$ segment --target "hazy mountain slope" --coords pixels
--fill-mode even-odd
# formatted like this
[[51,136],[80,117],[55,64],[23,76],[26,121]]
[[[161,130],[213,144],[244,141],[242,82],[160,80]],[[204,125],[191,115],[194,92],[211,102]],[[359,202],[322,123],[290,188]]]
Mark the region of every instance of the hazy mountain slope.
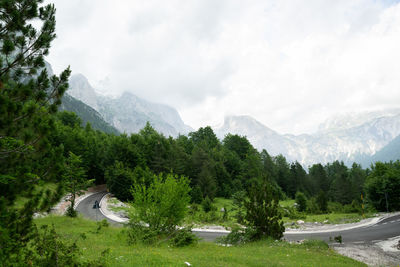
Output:
[[282,154],[290,160],[296,160],[306,166],[319,162],[324,163],[331,162],[335,160],[342,160],[349,164],[372,155],[382,148],[400,134],[400,114],[387,113],[388,115],[381,117],[374,114],[368,119],[364,116],[362,123],[355,123],[356,127],[350,127],[350,123],[344,122],[337,122],[335,127],[326,127],[322,130],[312,135],[307,134],[299,135],[282,135],[270,129],[254,119],[248,116],[234,116],[225,118],[224,125],[215,129],[218,136],[221,137],[230,132],[231,133],[247,136],[250,142],[259,150],[265,149],[272,155]]
[[125,93],[117,98],[102,96],[96,93],[94,88],[89,83],[87,79],[82,74],[77,74],[70,77],[70,87],[68,93],[94,108],[103,116],[106,121],[122,132],[131,133],[138,133],[146,124],[148,120],[157,131],[169,136],[176,136],[180,133],[185,134],[193,130],[189,126],[185,125],[178,113],[175,109],[166,105],[149,102],[130,93]]
[[103,120],[102,116],[95,110],[89,106],[82,102],[67,94],[65,94],[62,99],[62,103],[58,109],[63,110],[71,111],[78,115],[82,120],[84,126],[89,122],[93,129],[99,130],[108,133],[115,134],[119,134],[118,130]]
[[[91,107],[80,101],[72,96],[68,94],[70,90],[68,90],[68,93],[64,94],[62,99],[62,103],[59,107],[59,110],[64,111],[64,110],[73,112],[77,115],[82,119],[83,126],[89,122],[93,129],[99,130],[107,133],[116,134],[120,134],[118,130],[106,122],[98,112]],[[45,61],[45,67],[50,77],[54,74],[51,64]]]
[[87,79],[84,75],[80,74],[74,74],[76,75],[72,75],[69,81],[69,85],[68,94],[69,94],[75,98],[78,99],[96,110],[98,109],[97,102],[97,96],[95,91],[90,85]]
[[384,162],[386,162],[400,160],[400,135],[395,138],[388,144],[381,149],[372,156],[367,158],[364,158],[363,163],[363,167],[368,167],[371,163],[379,161]]
[[229,116],[225,117],[223,125],[219,127],[214,128],[216,135],[222,140],[227,133],[236,134],[243,136],[246,136],[253,146],[260,150],[265,149],[271,154],[274,155],[282,154],[286,156],[291,159],[295,159],[295,155],[289,152],[294,151],[297,144],[284,136],[279,134],[276,132],[265,126],[253,118],[249,116]]

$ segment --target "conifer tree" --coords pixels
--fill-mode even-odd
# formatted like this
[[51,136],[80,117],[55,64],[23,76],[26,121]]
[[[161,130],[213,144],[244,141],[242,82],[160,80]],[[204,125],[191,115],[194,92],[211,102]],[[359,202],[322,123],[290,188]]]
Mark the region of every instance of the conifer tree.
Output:
[[[34,213],[38,211],[47,210],[57,199],[61,193],[61,188],[54,195],[50,191],[42,192],[34,189],[37,184],[53,179],[52,175],[62,168],[62,163],[54,159],[60,159],[61,149],[50,149],[47,139],[54,126],[54,120],[53,115],[61,101],[61,97],[68,87],[67,81],[70,73],[69,69],[65,70],[59,77],[53,76],[49,78],[45,66],[44,57],[48,54],[51,42],[55,39],[55,6],[50,4],[43,6],[43,0],[5,0],[0,2],[0,167],[0,262],[12,265],[24,265],[21,250],[24,249],[32,236],[32,218]],[[30,200],[20,209],[15,208],[15,200],[20,195],[29,196]]]
[[82,166],[82,162],[81,157],[74,154],[74,153],[70,152],[66,164],[65,171],[63,177],[66,190],[69,194],[70,205],[67,211],[67,215],[71,217],[76,217],[76,212],[74,208],[76,197],[82,195],[84,191],[92,184],[94,180],[90,180],[86,179],[86,172]]

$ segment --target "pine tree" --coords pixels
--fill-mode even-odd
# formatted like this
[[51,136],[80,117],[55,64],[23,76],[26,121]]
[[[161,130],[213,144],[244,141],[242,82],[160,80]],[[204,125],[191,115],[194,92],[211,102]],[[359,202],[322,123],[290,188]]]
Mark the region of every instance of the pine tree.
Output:
[[70,152],[66,163],[65,170],[63,177],[66,191],[69,193],[69,197],[70,205],[67,211],[67,215],[71,217],[76,217],[76,212],[74,208],[76,197],[82,195],[84,190],[85,190],[92,184],[94,180],[88,180],[86,177],[86,172],[82,166],[82,162],[81,157],[74,154],[74,153]]
[[[61,97],[68,87],[67,81],[70,73],[69,69],[65,70],[59,77],[53,76],[49,78],[45,66],[44,57],[48,54],[51,42],[55,37],[55,8],[52,4],[41,6],[43,0],[6,0],[0,2],[0,167],[0,262],[12,265],[20,265],[23,260],[22,251],[32,236],[32,217],[35,212],[49,209],[61,193],[61,186],[56,194],[34,190],[37,184],[48,181],[55,178],[62,167],[61,156],[62,150],[49,148],[47,138],[54,128],[54,120],[53,115],[61,101]],[[31,197],[22,209],[15,208],[15,200],[22,195],[26,195]]]
[[282,215],[279,209],[279,203],[278,196],[274,192],[273,187],[266,181],[260,181],[260,184],[253,184],[248,191],[248,200],[244,200],[246,211],[245,219],[247,223],[247,226],[254,230],[254,233],[252,239],[260,239],[270,237],[275,239],[279,239],[283,237],[283,233],[285,230],[282,219]]

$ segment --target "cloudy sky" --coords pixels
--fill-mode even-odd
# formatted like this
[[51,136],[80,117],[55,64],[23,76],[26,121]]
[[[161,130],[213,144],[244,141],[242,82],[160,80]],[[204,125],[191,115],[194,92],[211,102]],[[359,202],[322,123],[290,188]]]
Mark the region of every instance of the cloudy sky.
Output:
[[221,123],[225,115],[250,115],[269,127],[282,133],[302,133],[315,131],[319,123],[335,113],[396,107],[400,106],[400,1],[376,0],[246,0],[140,0],[54,0],[57,10],[57,39],[53,44],[48,60],[57,73],[70,64],[74,73],[83,73],[95,88],[104,93],[116,95],[126,90],[150,101],[168,104],[176,108],[185,122],[194,128]]

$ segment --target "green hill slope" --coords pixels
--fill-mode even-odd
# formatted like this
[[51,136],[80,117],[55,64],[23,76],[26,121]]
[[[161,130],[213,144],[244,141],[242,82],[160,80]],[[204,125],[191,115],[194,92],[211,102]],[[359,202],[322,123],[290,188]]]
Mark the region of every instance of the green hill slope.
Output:
[[112,126],[107,123],[98,112],[89,106],[67,94],[65,94],[62,99],[62,103],[59,108],[62,111],[67,110],[65,111],[70,111],[76,113],[82,120],[84,125],[89,122],[93,129],[99,130],[108,133],[115,134],[119,134],[119,131]]

